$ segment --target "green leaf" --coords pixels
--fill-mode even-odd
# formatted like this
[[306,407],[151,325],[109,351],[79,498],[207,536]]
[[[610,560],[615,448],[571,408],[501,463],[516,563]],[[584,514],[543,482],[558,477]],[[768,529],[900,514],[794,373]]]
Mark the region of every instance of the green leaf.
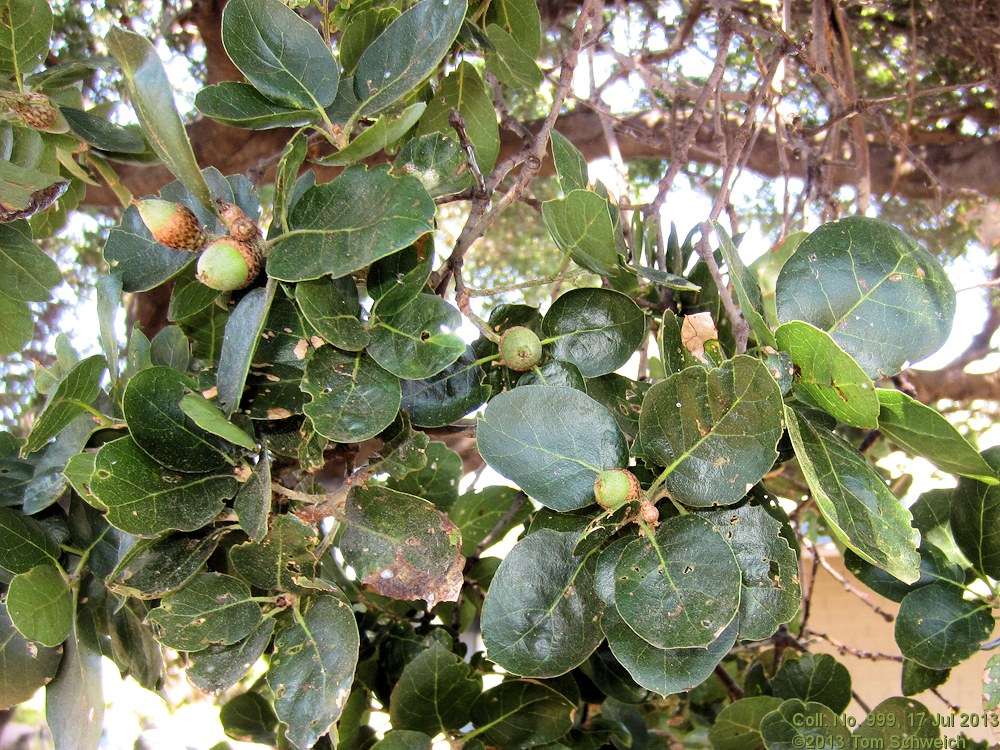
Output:
[[782,400],[780,391],[767,368],[759,360],[741,355],[710,371],[700,366],[690,367],[653,386],[645,395],[639,417],[639,439],[645,457],[664,467],[665,487],[673,498],[688,505],[702,507],[736,503],[772,467],[777,457],[776,446],[782,435]]
[[31,698],[37,690],[50,682],[57,672],[62,656],[62,650],[41,646],[26,639],[13,626],[5,602],[0,602],[0,662],[5,666],[0,672],[0,710],[7,710]]
[[615,291],[603,289],[575,289],[562,294],[552,305],[542,321],[542,333],[545,339],[554,339],[548,348],[555,358],[569,362],[577,366],[585,377],[595,377],[612,372],[625,364],[646,336],[646,321],[642,310],[628,297]]
[[995,654],[989,658],[984,674],[983,695],[983,706],[987,711],[1000,709],[1000,654]]
[[401,395],[399,380],[381,367],[364,352],[352,354],[342,352],[330,346],[324,346],[314,351],[307,364],[301,387],[312,399],[303,407],[318,433],[336,442],[344,443],[359,442],[375,436],[391,424],[399,410]]
[[362,53],[385,29],[402,12],[394,6],[380,7],[375,2],[356,5],[345,21],[337,25],[343,30],[338,47],[340,62],[346,72],[353,73]]
[[465,351],[466,343],[455,333],[462,324],[462,317],[458,310],[441,298],[432,294],[422,294],[394,314],[377,316],[371,328],[371,341],[366,351],[379,365],[398,377],[413,380],[421,380],[434,376],[456,361]]
[[55,680],[46,687],[45,704],[46,721],[56,746],[71,748],[75,750],[98,750],[104,732],[105,700],[102,683],[102,653],[91,633],[81,633],[81,624],[78,620],[70,636],[63,646],[63,658]]
[[879,475],[874,472],[853,448],[836,435],[802,417],[796,411],[786,407],[786,426],[802,471],[806,478],[812,497],[835,535],[862,558],[886,571],[905,583],[912,583],[919,579],[920,558],[916,551],[920,533],[910,526],[911,514],[889,490]]
[[[957,545],[977,570],[995,579],[1000,579],[1000,487],[988,485],[973,479],[962,478],[952,495],[950,523]],[[994,447],[983,452],[982,459],[995,473],[1000,465],[1000,448]]]
[[950,523],[953,489],[937,489],[924,492],[910,508],[914,527],[920,532],[922,540],[929,542],[942,551],[950,562],[958,562],[962,568],[968,567],[968,562],[956,543]]
[[645,266],[637,265],[633,268],[637,274],[659,286],[674,290],[681,291],[699,292],[702,287],[681,276]]
[[798,750],[802,748],[812,748],[816,750],[833,750],[851,747],[851,734],[842,721],[838,721],[837,714],[823,704],[792,699],[781,704],[779,708],[764,716],[760,726],[760,733],[768,750]]
[[130,154],[143,153],[148,147],[136,126],[126,127],[113,122],[91,111],[84,111],[71,107],[61,106],[60,110],[73,132],[98,149],[106,151]]
[[736,246],[720,223],[712,222],[720,241],[720,248],[729,270],[729,274],[743,315],[761,346],[776,346],[774,336],[763,316],[764,304],[761,291],[754,276],[743,263]]
[[308,322],[324,340],[340,349],[353,352],[365,349],[371,337],[359,319],[360,307],[356,282],[351,276],[335,279],[323,278],[297,284],[295,288],[295,300]]
[[585,190],[588,182],[588,167],[587,162],[580,151],[571,141],[556,130],[552,130],[550,136],[550,143],[554,164],[562,192],[566,195],[575,190]]
[[410,414],[413,424],[423,427],[440,427],[458,420],[477,409],[490,396],[491,388],[482,382],[484,374],[482,368],[478,363],[471,347],[467,346],[463,354],[452,364],[431,378],[416,381],[402,380],[402,408]]
[[639,418],[643,398],[649,387],[648,383],[635,381],[614,372],[600,377],[587,379],[586,388],[588,395],[603,404],[615,417],[620,428],[630,442],[634,442],[639,428]]
[[200,89],[195,98],[195,105],[202,114],[211,119],[228,126],[254,130],[261,130],[285,127],[296,127],[312,123],[319,118],[318,111],[284,106],[261,94],[257,88],[248,84],[234,81],[225,81]]
[[[58,174],[20,165],[4,160],[0,160],[0,203],[7,207],[5,213],[12,208],[19,211],[16,217],[27,217],[47,207],[65,191],[68,186],[67,181]],[[56,165],[47,165],[54,169]]]
[[222,23],[222,40],[229,56],[251,84],[267,98],[286,106],[320,110],[331,104],[336,96],[339,83],[339,70],[330,48],[314,27],[279,0],[231,0],[224,9]]
[[26,342],[30,340],[34,331],[34,317],[25,303],[48,301],[52,288],[61,282],[61,274],[55,262],[34,244],[28,222],[21,220],[0,225],[0,260],[6,272],[0,277],[0,314],[5,323],[0,328],[0,355],[6,355],[20,350]]
[[602,605],[594,589],[594,573],[596,558],[593,553],[583,556],[573,555],[579,534],[544,529],[524,538],[507,554],[493,578],[482,612],[482,635],[490,660],[512,673],[532,677],[552,677],[566,673],[586,660],[604,638],[599,623]]
[[910,696],[938,687],[943,684],[949,679],[951,670],[934,670],[904,658],[901,677],[901,691],[904,696]]
[[38,521],[14,509],[0,506],[0,581],[8,581],[12,576],[24,573],[41,564],[55,564],[60,556],[60,548]]
[[[470,538],[475,540],[475,533],[467,530],[452,511],[459,497],[459,483],[464,473],[464,466],[461,456],[444,443],[434,441],[429,443],[425,451],[426,465],[419,470],[410,472],[403,477],[391,477],[387,482],[387,486],[395,490],[420,497],[434,504],[438,509],[448,513],[462,530],[463,542],[463,554],[467,554]],[[494,488],[485,488],[485,492]]]
[[524,386],[501,394],[493,399],[477,423],[477,444],[483,459],[495,470],[521,487],[532,497],[553,510],[566,511],[584,507],[594,502],[593,485],[597,474],[607,469],[627,467],[628,463],[628,447],[614,417],[606,408],[578,390],[560,386]]
[[614,596],[617,610],[627,625],[646,641],[660,649],[705,647],[717,640],[737,615],[741,592],[739,567],[732,550],[717,529],[702,518],[690,514],[671,518],[661,524],[653,535],[635,539],[626,545],[615,567]]
[[[122,287],[126,292],[146,291],[155,287],[177,274],[196,259],[196,255],[183,250],[169,248],[155,241],[143,222],[136,207],[130,205],[123,214],[119,225],[111,229],[104,247],[104,257],[114,274],[120,278]],[[200,282],[190,282],[206,289]]]
[[372,750],[431,750],[432,737],[421,732],[392,729],[383,738],[372,746]]
[[498,0],[490,4],[488,17],[510,33],[525,52],[532,57],[537,57],[541,47],[541,22],[538,5],[533,0]]
[[943,471],[969,477],[989,485],[1000,484],[997,472],[956,429],[946,418],[933,409],[917,401],[901,391],[877,389],[880,408],[878,428],[886,437],[909,453],[925,457]]
[[272,249],[267,264],[268,276],[286,281],[305,281],[327,275],[338,278],[366,267],[378,259],[396,252],[431,230],[435,209],[433,201],[414,176],[392,176],[387,165],[369,170],[362,166],[354,166],[347,169],[334,180],[308,189],[294,206],[289,217],[290,231],[272,240]]
[[381,152],[397,142],[417,124],[427,106],[424,102],[417,102],[407,107],[401,112],[394,114],[383,114],[370,126],[360,133],[346,146],[333,154],[315,160],[315,163],[325,166],[346,166]]
[[181,588],[200,571],[216,549],[228,529],[217,529],[206,532],[171,534],[155,539],[139,539],[124,553],[112,572],[105,578],[108,589],[117,594],[142,599],[158,599]]
[[258,542],[249,542],[229,548],[229,558],[233,571],[255,587],[267,590],[294,591],[297,587],[296,579],[300,576],[315,576],[317,561],[314,550],[319,541],[312,527],[292,515],[281,515],[274,518],[266,535]]
[[471,710],[471,720],[476,729],[476,736],[488,745],[513,750],[544,745],[560,738],[571,728],[575,705],[565,696],[546,684],[533,681],[508,679],[483,693],[473,704]]
[[[512,487],[496,485],[487,487],[475,492],[467,492],[457,499],[448,511],[449,516],[461,530],[463,541],[463,554],[470,557],[474,555],[479,544],[485,540],[492,530],[497,529],[492,541],[499,541],[514,527],[528,522],[531,512],[531,507],[523,493]],[[514,508],[515,503],[520,507]]]
[[717,527],[732,549],[742,573],[738,638],[742,640],[762,640],[773,635],[779,626],[790,621],[798,610],[800,601],[799,568],[797,556],[781,533],[782,524],[761,507],[745,504],[741,506],[699,514]]
[[106,507],[108,522],[125,532],[144,537],[153,537],[169,530],[193,531],[211,522],[223,508],[226,500],[236,493],[237,483],[232,474],[180,474],[166,469],[141,450],[131,436],[106,443],[98,453],[90,489]]
[[489,24],[486,28],[486,34],[493,49],[485,51],[487,68],[502,82],[511,87],[531,89],[540,85],[544,78],[533,57],[523,50],[513,36],[497,24]]
[[73,627],[74,600],[72,592],[63,572],[57,565],[50,562],[39,565],[26,572],[16,575],[10,582],[6,597],[6,605],[12,624],[25,638],[48,647],[56,647],[65,641]]
[[0,78],[7,79],[13,78],[19,82],[37,69],[44,59],[49,48],[49,39],[53,26],[53,14],[49,3],[44,0],[0,0]]
[[523,373],[517,380],[517,387],[528,385],[559,386],[570,387],[587,393],[586,380],[580,372],[578,367],[571,363],[552,359]]
[[136,111],[146,140],[166,167],[197,199],[206,210],[215,212],[210,190],[198,166],[189,140],[175,104],[170,81],[152,43],[139,34],[113,26],[105,38],[108,48],[121,67],[131,102]]
[[941,741],[939,726],[942,722],[943,716],[933,714],[920,702],[899,696],[886,699],[873,708],[855,730],[851,742],[851,747],[934,747],[946,744]]
[[353,487],[345,504],[343,521],[346,526],[339,545],[346,561],[356,570],[358,581],[380,594],[396,599],[409,600],[422,599],[431,605],[444,601],[456,601],[462,587],[465,558],[461,554],[461,534],[457,526],[444,514],[422,499],[372,484]]
[[390,720],[394,728],[418,731],[433,736],[443,731],[460,729],[468,723],[470,708],[482,691],[482,681],[464,660],[435,641],[405,666],[392,691],[389,707]]
[[229,645],[212,645],[190,655],[190,663],[186,670],[186,675],[192,684],[200,690],[218,694],[235,685],[258,661],[270,643],[275,626],[274,618],[261,621],[242,641]]
[[181,329],[175,325],[165,327],[159,331],[150,343],[150,356],[152,365],[164,365],[183,372],[187,372],[191,357],[191,344]]
[[254,450],[256,446],[255,440],[243,430],[231,423],[219,408],[198,393],[191,392],[183,396],[179,403],[182,411],[196,423],[200,428],[229,442],[249,450]]
[[[413,174],[433,198],[461,191],[463,185],[471,182],[472,176],[467,172],[468,166],[467,158],[456,139],[437,132],[424,132],[427,119],[425,114],[417,131],[423,134],[412,137],[403,144],[394,163],[394,171],[403,174]],[[499,133],[494,113],[492,123],[487,121],[486,130],[493,135],[493,140],[499,149]],[[492,111],[492,105],[488,99],[484,102]],[[477,156],[477,164],[482,163],[481,157]],[[475,153],[482,153],[484,149],[480,148]],[[474,141],[473,148],[478,149]]]
[[793,381],[793,392],[804,402],[819,407],[841,422],[865,429],[875,429],[879,418],[879,400],[872,382],[854,359],[839,347],[829,335],[807,323],[794,321],[780,326],[775,333],[776,345],[790,356],[798,371]]
[[361,104],[360,114],[366,116],[378,113],[409,93],[435,70],[450,48],[460,29],[467,9],[466,0],[422,0],[397,18],[365,49],[357,63],[354,76],[354,92]]
[[271,746],[277,745],[276,731],[278,727],[278,720],[270,702],[257,692],[248,692],[236,696],[225,703],[220,709],[219,718],[227,737],[244,742],[255,742]]
[[180,590],[162,599],[161,604],[150,612],[147,619],[153,626],[157,640],[167,647],[182,651],[198,651],[212,644],[232,644],[243,639],[262,621],[261,607],[253,601],[250,589],[236,578],[219,573],[200,573]]
[[323,734],[327,733],[339,717],[348,698],[358,658],[359,637],[354,615],[350,607],[333,594],[317,594],[303,600],[278,630],[267,675],[267,683],[275,695],[274,708],[279,719],[287,728],[285,735],[296,747],[311,748]]
[[227,457],[216,438],[196,424],[181,408],[180,401],[197,387],[195,382],[182,373],[165,366],[154,366],[141,371],[132,376],[127,385],[123,397],[122,408],[132,437],[137,445],[160,464],[168,468],[185,472],[201,472],[215,470],[227,464]]
[[820,654],[816,655],[805,653],[794,659],[785,660],[771,681],[773,693],[776,697],[787,699],[796,698],[806,701],[815,701],[828,707],[838,714],[842,713],[851,702],[851,678],[847,669],[828,654]]
[[68,485],[64,471],[69,460],[82,451],[92,435],[99,428],[90,415],[80,415],[62,430],[53,442],[49,444],[35,461],[35,470],[33,476],[24,489],[24,501],[21,511],[30,515],[44,510],[59,500]]
[[239,405],[249,370],[261,338],[261,333],[267,320],[276,289],[276,283],[270,279],[264,289],[254,289],[241,299],[227,321],[216,375],[219,403],[225,416],[230,416]]
[[400,413],[393,422],[379,437],[383,444],[381,449],[369,459],[368,468],[377,474],[386,474],[391,477],[404,477],[411,473],[425,468],[427,461],[426,450],[430,440],[426,433],[412,428],[408,415]]
[[918,588],[907,595],[902,601],[895,623],[895,639],[904,657],[932,669],[948,669],[969,658],[990,635],[994,627],[994,621],[987,603],[963,598],[963,588],[944,582]]
[[367,294],[373,301],[372,310],[373,314],[387,316],[396,314],[427,290],[427,284],[433,268],[434,254],[429,252],[421,258],[421,253],[416,244],[375,262],[369,269],[365,281]]
[[233,504],[240,526],[252,541],[260,541],[267,533],[267,522],[271,507],[272,496],[270,462],[266,454],[262,452],[249,477],[238,490]]
[[801,319],[830,334],[834,341],[857,361],[870,377],[898,374],[907,361],[917,361],[939,349],[950,333],[955,309],[955,291],[938,261],[900,230],[880,220],[858,216],[823,225],[803,240],[781,269],[776,286],[777,315],[780,323]]
[[761,734],[761,722],[765,716],[780,707],[782,700],[771,696],[757,696],[737,700],[723,709],[709,730],[708,736],[714,750],[766,750],[767,747]]
[[547,230],[560,250],[571,257],[578,265],[599,275],[606,276],[612,274],[617,267],[618,255],[615,224],[612,219],[610,204],[607,199],[590,190],[576,189],[570,191],[565,198],[547,201],[542,204],[542,217]]

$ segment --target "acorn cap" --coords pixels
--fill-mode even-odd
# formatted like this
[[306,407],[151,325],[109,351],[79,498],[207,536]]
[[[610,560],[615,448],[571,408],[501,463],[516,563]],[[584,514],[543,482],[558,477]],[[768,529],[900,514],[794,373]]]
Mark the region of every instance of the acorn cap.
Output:
[[197,279],[208,287],[221,291],[230,291],[242,289],[250,285],[256,278],[260,270],[261,256],[259,249],[254,243],[241,242],[231,237],[223,237],[209,244],[198,259],[197,268]]
[[190,209],[183,205],[160,199],[151,198],[135,202],[143,221],[157,242],[171,248],[193,252],[200,250],[205,244],[206,236],[197,217]]
[[10,107],[22,124],[37,130],[48,131],[64,131],[66,127],[65,122],[60,123],[61,115],[58,108],[54,106],[48,96],[40,93],[32,92],[18,96],[17,100],[10,103]]

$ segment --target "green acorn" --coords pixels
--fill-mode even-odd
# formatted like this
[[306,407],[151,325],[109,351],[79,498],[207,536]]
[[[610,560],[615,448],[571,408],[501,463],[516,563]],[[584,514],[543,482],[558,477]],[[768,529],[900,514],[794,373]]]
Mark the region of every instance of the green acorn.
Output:
[[197,268],[197,279],[208,287],[221,291],[230,291],[242,289],[250,285],[256,278],[260,269],[261,255],[257,246],[252,243],[241,242],[231,237],[223,237],[209,244],[198,259]]
[[630,471],[623,469],[611,469],[600,473],[594,483],[594,492],[598,503],[603,507],[609,510],[615,510],[625,503],[634,501],[640,497],[641,487],[638,480]]
[[513,371],[526,371],[538,364],[542,355],[542,345],[536,333],[530,329],[522,326],[515,326],[504,332],[499,343],[499,350],[501,357],[501,363]]
[[171,248],[193,252],[200,250],[205,244],[206,236],[197,217],[190,209],[183,205],[160,199],[151,198],[135,202],[142,220],[157,242]]

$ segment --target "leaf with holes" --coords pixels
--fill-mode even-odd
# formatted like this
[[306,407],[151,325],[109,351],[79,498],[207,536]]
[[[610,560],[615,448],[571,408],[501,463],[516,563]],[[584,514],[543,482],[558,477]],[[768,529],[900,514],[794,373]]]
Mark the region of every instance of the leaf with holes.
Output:
[[250,589],[245,584],[234,577],[218,573],[201,573],[192,579],[184,588],[162,599],[161,604],[150,612],[147,619],[153,626],[157,640],[167,647],[182,651],[199,651],[213,644],[232,644],[244,638],[261,622],[262,614],[259,604],[253,601]]

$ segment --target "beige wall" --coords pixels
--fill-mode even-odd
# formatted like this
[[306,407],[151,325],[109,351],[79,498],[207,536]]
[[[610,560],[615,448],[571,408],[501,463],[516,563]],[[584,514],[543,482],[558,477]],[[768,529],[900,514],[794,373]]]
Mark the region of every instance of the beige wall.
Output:
[[[840,583],[820,566],[816,579],[809,625],[839,642],[857,649],[888,654],[899,654],[893,635],[893,623],[888,623],[855,595],[846,591]],[[862,659],[848,653],[842,654],[831,644],[819,640],[811,650],[832,654],[851,671],[855,691],[871,708],[887,697],[901,694],[901,666],[899,662]],[[952,670],[949,680],[938,689],[941,695],[964,712],[982,712],[982,692],[983,674],[987,660],[996,651],[979,653]],[[873,593],[845,571],[842,559],[836,551],[829,546],[823,549],[825,559],[845,578],[885,612],[895,614],[899,605]],[[923,703],[932,713],[949,715],[949,708],[930,691],[912,697]],[[971,738],[992,740],[994,747],[1000,747],[1000,731],[993,737],[986,728],[964,730]],[[860,720],[866,713],[853,701],[847,712]],[[954,737],[960,732],[956,721],[956,728],[942,728],[942,737]],[[803,576],[807,578],[812,567],[810,558],[804,557],[802,562]]]

